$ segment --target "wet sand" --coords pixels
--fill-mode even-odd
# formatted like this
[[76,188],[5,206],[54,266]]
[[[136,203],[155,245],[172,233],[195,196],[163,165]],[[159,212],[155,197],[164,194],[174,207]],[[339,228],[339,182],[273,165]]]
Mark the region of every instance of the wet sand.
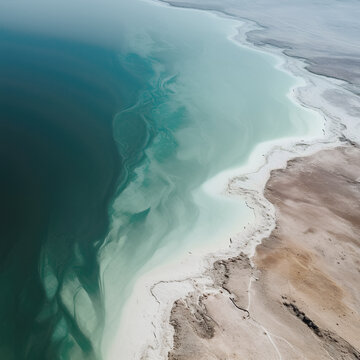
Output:
[[171,323],[174,329],[174,345],[167,357],[172,360],[206,359],[360,359],[360,254],[360,148],[351,145],[328,150],[323,150],[308,157],[298,158],[288,161],[286,169],[273,170],[265,189],[265,196],[275,207],[277,221],[275,229],[257,248],[253,258],[249,260],[245,254],[215,262],[212,274],[216,290],[208,293],[193,294],[176,302],[171,311]]

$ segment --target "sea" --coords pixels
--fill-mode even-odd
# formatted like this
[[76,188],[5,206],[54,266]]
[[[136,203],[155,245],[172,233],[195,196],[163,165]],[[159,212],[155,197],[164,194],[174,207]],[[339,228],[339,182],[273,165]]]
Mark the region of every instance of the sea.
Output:
[[124,326],[124,309],[140,276],[151,269],[190,252],[228,239],[254,216],[242,199],[226,196],[224,188],[207,188],[203,185],[222,171],[242,166],[257,146],[263,142],[305,136],[319,131],[321,119],[318,114],[297,104],[290,93],[299,80],[281,69],[279,58],[237,43],[234,38],[242,23],[215,13],[167,6],[154,1],[135,0],[71,1],[55,2],[36,0],[29,2],[1,2],[0,8],[0,359],[7,360],[81,360],[114,358],[114,342],[119,350],[118,358],[126,360],[120,353],[129,340],[116,334]]

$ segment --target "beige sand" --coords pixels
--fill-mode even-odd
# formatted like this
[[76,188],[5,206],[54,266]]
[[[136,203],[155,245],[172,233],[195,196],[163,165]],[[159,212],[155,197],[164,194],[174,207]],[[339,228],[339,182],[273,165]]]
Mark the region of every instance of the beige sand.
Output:
[[173,348],[169,353],[169,359],[176,360],[194,359],[198,360],[223,359],[270,359],[360,359],[360,149],[350,146],[320,152],[312,156],[289,161],[286,170],[274,170],[266,186],[265,195],[275,206],[277,217],[277,226],[270,236],[258,246],[252,264],[245,255],[215,263],[213,272],[214,282],[219,291],[215,294],[193,295],[175,302],[171,315],[171,322],[175,331]]

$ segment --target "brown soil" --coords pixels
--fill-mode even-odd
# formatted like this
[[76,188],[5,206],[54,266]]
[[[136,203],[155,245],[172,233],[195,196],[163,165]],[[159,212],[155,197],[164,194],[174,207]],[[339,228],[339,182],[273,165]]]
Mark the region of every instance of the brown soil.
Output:
[[175,329],[174,346],[168,356],[170,360],[251,359],[317,359],[360,359],[360,149],[351,146],[318,152],[312,156],[289,161],[286,169],[273,171],[266,186],[265,197],[276,206],[277,224],[271,235],[258,246],[253,260],[254,268],[244,255],[214,263],[213,275],[215,284],[221,291],[215,295],[203,294],[199,297],[194,294],[174,304],[171,316],[171,323]]

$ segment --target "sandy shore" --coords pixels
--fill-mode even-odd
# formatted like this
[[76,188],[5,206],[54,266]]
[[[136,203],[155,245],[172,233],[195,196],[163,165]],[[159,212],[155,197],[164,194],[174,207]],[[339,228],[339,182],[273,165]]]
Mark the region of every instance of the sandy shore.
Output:
[[[279,56],[284,61],[278,66],[304,80],[303,84],[291,90],[289,96],[300,104],[320,112],[326,120],[322,139],[305,139],[301,141],[282,141],[263,152],[265,161],[260,167],[249,172],[239,169],[238,173],[229,173],[228,193],[246,198],[249,206],[254,209],[255,223],[231,240],[227,257],[221,252],[207,256],[210,269],[201,277],[212,279],[205,287],[195,277],[193,290],[188,296],[179,298],[171,308],[170,321],[174,331],[171,349],[166,356],[171,359],[360,359],[360,334],[359,242],[356,236],[359,229],[359,207],[360,151],[356,146],[360,139],[359,124],[360,104],[356,83],[351,83],[348,78],[337,76],[339,67],[347,65],[337,58],[337,69],[327,69],[326,78],[309,65],[315,53],[300,47],[294,52],[284,51],[295,44],[288,42],[274,44],[270,25],[263,28],[256,22],[245,21],[234,40],[246,46],[262,49]],[[209,3],[202,8],[245,20],[243,10],[228,12]],[[255,34],[263,37],[264,41],[258,42],[251,37]],[[202,7],[192,3],[184,7]],[[331,56],[329,52],[324,62]],[[171,2],[176,6],[184,5]]]
[[275,206],[277,218],[275,230],[257,248],[252,261],[244,254],[215,262],[212,274],[218,292],[214,294],[194,294],[175,303],[171,312],[171,323],[175,329],[173,349],[169,353],[169,359],[350,359],[360,359],[360,258],[360,242],[358,237],[360,226],[360,148],[348,146],[329,150],[324,150],[308,157],[297,158],[288,162],[286,169],[273,171],[265,189],[265,196]]

